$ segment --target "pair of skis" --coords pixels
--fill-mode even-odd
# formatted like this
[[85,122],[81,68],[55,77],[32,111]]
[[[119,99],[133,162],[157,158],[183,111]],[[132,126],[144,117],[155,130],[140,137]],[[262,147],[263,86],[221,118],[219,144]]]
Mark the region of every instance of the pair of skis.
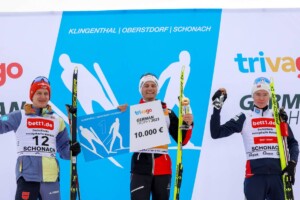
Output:
[[[68,113],[69,122],[70,126],[71,140],[71,144],[69,145],[72,145],[77,142],[77,88],[78,68],[76,67],[75,66],[73,74],[72,87],[72,105],[66,105]],[[78,196],[78,199],[80,200],[80,196],[79,185],[77,170],[77,157],[73,155],[71,150],[71,174],[70,193],[70,200],[76,200]]]
[[[280,126],[281,123],[279,113],[278,104],[274,87],[274,80],[271,78],[270,88],[271,90],[272,110],[273,108],[274,117],[276,128],[276,132],[278,143],[279,152],[281,168],[282,170],[286,168],[288,160],[288,156],[287,141],[287,135],[282,135],[281,129]],[[289,182],[286,173],[282,175],[284,190],[285,200],[294,200],[293,193],[292,184]]]
[[178,132],[177,149],[176,168],[175,183],[173,199],[175,200],[179,200],[180,196],[180,191],[182,180],[183,167],[182,162],[182,129],[183,121],[182,117],[183,113],[183,105],[182,107],[183,100],[183,96],[184,76],[184,71],[185,67],[183,66],[181,70],[180,77],[180,81],[179,100],[179,111],[178,115],[179,120],[178,125]]

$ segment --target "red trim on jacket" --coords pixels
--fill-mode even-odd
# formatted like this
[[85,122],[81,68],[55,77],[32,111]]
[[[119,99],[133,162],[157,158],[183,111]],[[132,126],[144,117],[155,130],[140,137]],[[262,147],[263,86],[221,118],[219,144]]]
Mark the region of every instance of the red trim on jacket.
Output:
[[247,160],[246,165],[246,170],[245,177],[248,178],[252,177],[254,174],[252,172],[250,162],[251,161]]

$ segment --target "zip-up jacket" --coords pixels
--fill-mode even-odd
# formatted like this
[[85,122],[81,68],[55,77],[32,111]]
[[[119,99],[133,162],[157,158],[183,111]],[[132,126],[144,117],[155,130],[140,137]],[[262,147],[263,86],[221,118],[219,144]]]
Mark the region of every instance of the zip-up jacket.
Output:
[[[216,139],[226,137],[231,135],[234,133],[241,133],[243,139],[247,161],[246,162],[246,172],[245,176],[249,177],[255,174],[281,174],[281,170],[278,146],[273,112],[267,106],[262,109],[255,107],[247,113],[240,113],[222,125],[220,122],[221,119],[220,114],[221,110],[214,109],[211,117],[210,124],[211,138]],[[288,126],[288,133],[287,142],[290,159],[296,162],[298,161],[299,149],[298,144],[289,125]]]
[[56,158],[56,153],[58,153],[62,159],[70,159],[70,147],[68,134],[65,123],[61,117],[53,113],[51,107],[40,109],[33,108],[31,104],[25,104],[24,109],[25,110],[15,111],[1,117],[0,124],[0,134],[14,131],[16,136],[17,146],[17,153],[18,155],[15,172],[17,181],[22,176],[26,181],[41,182],[55,182],[59,180],[59,166],[58,161]]
[[[131,167],[131,173],[150,175],[161,175],[172,174],[171,163],[171,159],[168,153],[164,154],[156,153],[150,153],[136,152],[132,154]],[[174,112],[170,109],[168,109],[166,103],[162,102],[162,107],[164,111],[166,119],[167,126],[170,134],[173,139],[177,142],[178,130],[178,118]],[[182,130],[182,144],[184,145],[190,140],[192,132],[192,128],[193,124],[192,124],[191,128],[187,130]],[[163,144],[167,151],[168,146]],[[142,99],[139,103],[145,103]]]

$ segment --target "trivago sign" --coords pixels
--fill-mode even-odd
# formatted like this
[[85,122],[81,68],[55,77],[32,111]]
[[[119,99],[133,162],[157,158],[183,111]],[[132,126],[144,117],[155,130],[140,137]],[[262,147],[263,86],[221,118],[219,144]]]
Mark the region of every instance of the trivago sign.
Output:
[[[245,54],[241,53],[237,53],[235,58],[234,59],[238,66],[239,71],[243,73],[268,72],[278,72],[295,73],[300,71],[300,57],[292,58],[294,57],[288,56],[277,56],[275,57],[265,56],[265,53],[263,51],[259,51],[258,56],[254,57],[245,56]],[[298,78],[300,78],[300,74],[297,74]]]
[[22,65],[16,62],[11,62],[13,63],[0,63],[0,87],[5,84],[6,80],[8,77],[14,79],[20,78],[21,77],[23,73],[23,69]]

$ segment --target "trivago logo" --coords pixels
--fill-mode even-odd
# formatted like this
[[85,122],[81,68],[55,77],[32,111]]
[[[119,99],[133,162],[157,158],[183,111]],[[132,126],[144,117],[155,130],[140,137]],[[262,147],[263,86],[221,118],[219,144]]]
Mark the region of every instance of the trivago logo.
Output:
[[152,112],[152,111],[151,107],[150,109],[140,110],[134,111],[136,115],[144,114],[148,114]]
[[7,76],[13,79],[16,79],[20,77],[23,73],[23,69],[22,65],[16,62],[11,62],[13,63],[0,63],[0,86],[4,85],[6,81]]
[[[274,57],[267,57],[265,56],[263,51],[259,51],[258,56],[256,57],[247,57],[245,56],[241,53],[237,53],[236,57],[234,59],[235,62],[237,62],[238,66],[240,72],[245,73],[254,73],[259,71],[262,72],[267,72],[267,70],[271,70],[273,72],[278,72],[281,70],[284,72],[292,72],[300,71],[300,57],[294,58],[293,58],[289,56],[285,56],[281,57],[282,56]],[[300,78],[300,74],[298,74],[298,78]]]

